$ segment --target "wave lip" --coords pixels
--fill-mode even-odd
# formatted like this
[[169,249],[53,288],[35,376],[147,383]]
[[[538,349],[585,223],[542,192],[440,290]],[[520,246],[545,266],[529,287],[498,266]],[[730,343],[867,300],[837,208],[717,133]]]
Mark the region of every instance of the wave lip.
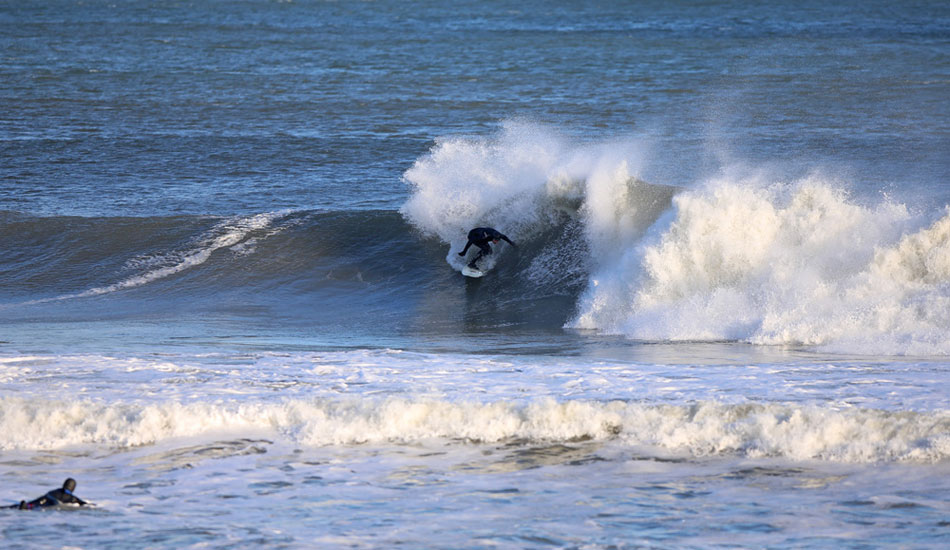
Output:
[[950,413],[892,411],[778,404],[727,404],[700,402],[688,405],[658,405],[649,403],[539,400],[527,403],[505,401],[485,403],[403,398],[332,400],[291,400],[281,403],[210,403],[104,404],[84,401],[42,402],[9,397],[0,399],[0,432],[10,435],[0,443],[3,449],[47,449],[102,444],[123,447],[155,444],[173,438],[215,438],[225,434],[257,434],[287,438],[297,444],[316,446],[364,444],[411,443],[437,439],[465,443],[492,444],[508,441],[566,442],[593,440],[695,457],[730,455],[849,462],[942,462],[950,460]]
[[459,272],[465,264],[455,253],[465,245],[467,232],[473,227],[493,226],[520,245],[527,243],[532,246],[518,251],[524,263],[517,275],[532,282],[556,280],[565,284],[562,292],[576,296],[575,278],[585,279],[591,267],[599,264],[602,257],[618,246],[630,245],[667,209],[676,187],[645,183],[639,176],[643,158],[642,143],[623,141],[583,144],[574,143],[547,126],[521,121],[506,121],[498,134],[484,138],[452,137],[439,140],[429,153],[417,160],[404,175],[411,196],[400,210],[405,219],[424,236],[437,239],[448,246],[445,261]]

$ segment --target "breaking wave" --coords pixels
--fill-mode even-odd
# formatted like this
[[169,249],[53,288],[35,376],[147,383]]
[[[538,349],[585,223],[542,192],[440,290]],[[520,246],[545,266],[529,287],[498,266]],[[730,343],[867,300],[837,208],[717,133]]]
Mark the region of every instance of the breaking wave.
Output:
[[298,445],[314,446],[401,443],[446,440],[461,444],[494,444],[513,440],[556,443],[591,440],[694,457],[729,455],[757,458],[773,457],[851,462],[901,461],[936,462],[950,459],[950,416],[946,411],[920,412],[847,409],[781,404],[722,404],[709,401],[686,405],[662,405],[615,401],[609,402],[540,400],[528,403],[502,402],[486,403],[404,398],[332,400],[289,400],[281,404],[246,402],[127,404],[103,404],[88,401],[54,402],[8,397],[0,399],[0,432],[10,435],[0,443],[2,449],[50,449],[88,445],[123,447],[155,444],[173,438],[217,438],[233,434],[285,438]]
[[[283,211],[231,217],[45,218],[0,211],[0,236],[8,245],[0,262],[0,311],[111,298],[181,300],[190,304],[215,304],[223,294],[263,297],[283,310],[327,311],[332,302],[335,323],[361,314],[366,325],[377,325],[381,314],[397,324],[456,332],[462,310],[464,326],[564,327],[620,335],[643,341],[735,341],[759,345],[802,346],[828,352],[893,355],[948,355],[950,351],[950,215],[947,204],[919,213],[890,198],[857,199],[833,179],[817,175],[786,181],[768,177],[721,177],[686,188],[645,182],[648,149],[635,141],[578,143],[540,125],[509,121],[495,136],[442,138],[403,175],[410,195],[400,211]],[[516,250],[502,243],[482,266],[495,272],[474,287],[457,274],[465,263],[458,255],[469,228],[488,225],[501,230],[519,245]]]
[[[765,177],[720,177],[686,189],[646,184],[639,176],[647,161],[643,146],[632,142],[576,144],[541,126],[509,122],[497,136],[486,138],[447,138],[404,174],[413,192],[401,212],[419,230],[458,250],[468,227],[490,224],[517,240],[532,240],[537,234],[562,232],[552,246],[536,254],[535,272],[573,273],[583,279],[574,312],[565,326],[621,335],[643,341],[739,341],[753,344],[807,346],[831,352],[930,355],[950,355],[950,210],[912,213],[905,205],[885,198],[873,202],[855,200],[835,179],[815,175],[788,182]],[[457,270],[463,264],[450,252],[445,259]]]
[[647,340],[737,340],[756,344],[812,346],[826,351],[925,355],[950,353],[950,211],[922,227],[922,220],[902,205],[886,201],[873,205],[858,205],[844,192],[816,178],[790,184],[761,186],[748,182],[719,181],[677,195],[667,221],[645,240],[622,251],[615,262],[604,263],[593,275],[572,326],[598,329]]

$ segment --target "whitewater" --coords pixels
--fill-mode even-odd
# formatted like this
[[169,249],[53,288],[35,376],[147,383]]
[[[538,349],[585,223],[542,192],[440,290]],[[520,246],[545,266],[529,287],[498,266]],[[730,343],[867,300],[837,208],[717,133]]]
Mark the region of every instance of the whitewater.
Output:
[[[950,542],[950,137],[946,93],[950,75],[950,12],[942,3],[867,2],[774,4],[681,1],[578,5],[569,2],[343,3],[210,0],[193,4],[53,1],[0,5],[0,469],[2,506],[34,499],[71,477],[91,507],[38,510],[0,509],[0,537],[17,547],[110,548],[732,548],[946,548]],[[477,226],[494,226],[518,245],[498,244],[484,263],[488,275],[475,281],[460,275],[467,232]]]
[[[142,384],[148,396],[134,399],[107,391],[69,390],[40,399],[15,396],[2,400],[2,429],[13,435],[1,444],[7,450],[102,445],[117,449],[160,443],[178,438],[215,437],[252,433],[306,446],[400,443],[407,444],[436,440],[489,444],[517,440],[540,443],[596,441],[693,457],[725,455],[862,462],[897,461],[940,463],[950,455],[948,402],[920,389],[905,394],[897,411],[886,396],[910,384],[920,367],[894,375],[874,366],[827,368],[838,372],[820,376],[829,389],[817,396],[812,389],[815,365],[790,365],[780,372],[766,366],[735,367],[725,376],[720,365],[688,368],[688,374],[671,375],[668,366],[645,366],[616,361],[576,361],[424,354],[385,350],[293,355],[261,354],[251,368],[229,369],[196,358],[165,361],[91,356],[61,357],[48,367],[40,356],[4,359],[3,386],[33,389],[29,379],[65,377],[106,381],[123,393],[130,391],[123,379],[160,380],[169,386],[161,392]],[[854,385],[874,385],[880,395],[849,395]],[[262,380],[261,370],[283,375]],[[193,393],[200,380],[202,396]],[[280,398],[269,395],[280,387]]]
[[[950,348],[950,209],[916,212],[888,197],[854,198],[843,183],[814,173],[789,182],[762,174],[743,174],[741,168],[722,167],[723,174],[686,189],[647,184],[640,177],[643,145],[616,143],[571,146],[550,130],[512,122],[495,139],[454,138],[438,144],[430,155],[417,163],[405,174],[415,193],[401,211],[425,234],[435,235],[457,250],[464,241],[464,228],[486,223],[521,238],[573,226],[540,253],[524,275],[528,280],[543,279],[545,270],[564,275],[589,271],[586,287],[568,327],[601,331],[645,341],[735,341],[766,345],[791,345],[844,353],[898,355],[947,355]],[[463,262],[449,253],[446,260],[459,270]]]

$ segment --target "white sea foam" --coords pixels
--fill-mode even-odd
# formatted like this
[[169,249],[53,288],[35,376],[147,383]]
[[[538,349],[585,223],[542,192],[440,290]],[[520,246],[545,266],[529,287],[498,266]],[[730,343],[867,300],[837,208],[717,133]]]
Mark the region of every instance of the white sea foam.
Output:
[[786,184],[761,175],[750,177],[722,176],[691,189],[680,189],[670,205],[673,188],[647,184],[638,179],[647,162],[644,145],[629,140],[579,145],[543,126],[511,121],[497,135],[484,138],[453,137],[442,140],[404,175],[413,193],[401,211],[418,229],[451,245],[446,261],[459,269],[463,264],[453,252],[463,246],[468,228],[491,224],[519,241],[563,223],[564,211],[582,228],[566,238],[584,238],[589,258],[565,258],[581,251],[561,244],[538,254],[546,267],[527,274],[533,280],[551,277],[551,265],[564,272],[589,271],[588,287],[569,326],[657,341],[738,341],[770,345],[805,345],[828,351],[896,355],[950,355],[950,212],[915,213],[887,198],[871,204],[853,199],[839,182],[819,174]]
[[467,443],[494,443],[512,440],[563,442],[592,439],[700,457],[726,454],[753,457],[783,457],[798,460],[812,459],[853,462],[902,461],[938,462],[950,459],[950,414],[945,411],[922,413],[775,404],[723,404],[703,402],[687,405],[661,405],[625,402],[565,401],[546,399],[529,402],[453,402],[444,400],[396,398],[329,400],[291,400],[281,403],[242,402],[127,404],[102,404],[92,401],[48,402],[6,396],[0,400],[0,433],[8,434],[0,444],[3,449],[47,449],[91,445],[122,447],[152,444],[178,437],[214,438],[226,435],[284,437],[296,444],[316,446],[362,444],[407,443],[436,439]]
[[[633,141],[606,142],[597,144],[577,144],[545,126],[509,121],[498,134],[487,138],[453,137],[440,140],[430,153],[416,162],[404,176],[413,193],[402,209],[403,215],[426,235],[435,236],[452,246],[446,260],[460,270],[463,264],[452,252],[463,247],[468,229],[479,226],[493,226],[517,241],[530,238],[562,221],[564,214],[574,217],[585,215],[589,221],[583,229],[590,235],[589,241],[595,245],[625,243],[638,234],[654,219],[657,206],[668,200],[671,188],[648,185],[638,179],[643,146]],[[584,235],[569,235],[570,240]]]
[[130,269],[143,268],[142,272],[109,285],[91,288],[81,292],[26,302],[33,304],[72,299],[91,297],[139,287],[163,279],[204,264],[218,250],[228,248],[237,254],[247,254],[253,252],[256,240],[247,238],[253,232],[271,229],[266,237],[280,231],[271,227],[275,221],[287,215],[290,211],[280,211],[247,216],[241,216],[225,219],[199,237],[187,248],[144,258],[131,259],[127,264]]
[[463,240],[468,230],[479,225],[490,225],[515,236],[519,229],[524,230],[537,222],[543,204],[537,196],[544,193],[549,173],[565,157],[566,145],[560,137],[524,124],[508,123],[499,136],[492,138],[473,138],[457,137],[441,139],[428,155],[418,160],[403,176],[412,188],[412,196],[402,209],[403,214],[424,233],[437,236],[446,242],[454,243]]
[[802,344],[835,351],[890,354],[950,354],[950,213],[927,225],[900,204],[884,201],[874,206],[859,205],[837,187],[818,177],[790,184],[767,186],[755,181],[716,180],[697,190],[684,191],[675,198],[671,215],[656,226],[654,234],[638,246],[616,251],[617,261],[604,261],[593,275],[573,325],[651,340],[737,340],[763,344]]

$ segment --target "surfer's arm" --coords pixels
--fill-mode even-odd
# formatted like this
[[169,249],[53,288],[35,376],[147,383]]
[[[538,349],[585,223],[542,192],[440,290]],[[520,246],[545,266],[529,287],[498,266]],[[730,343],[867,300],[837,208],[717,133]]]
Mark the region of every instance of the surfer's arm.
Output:
[[469,240],[463,249],[459,254],[459,256],[465,256],[465,255],[472,244],[472,240]]
[[502,234],[499,234],[498,237],[503,240],[507,242],[510,246],[517,247],[508,237]]

